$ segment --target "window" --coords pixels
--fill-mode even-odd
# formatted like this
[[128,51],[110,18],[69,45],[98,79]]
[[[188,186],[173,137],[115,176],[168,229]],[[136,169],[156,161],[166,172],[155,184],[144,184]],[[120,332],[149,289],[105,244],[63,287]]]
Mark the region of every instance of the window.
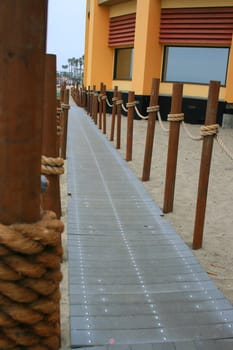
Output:
[[171,46],[165,47],[165,51],[163,67],[163,81],[172,82],[197,83],[202,84],[209,84],[210,79],[211,80],[221,81],[221,85],[225,85],[229,52],[229,48],[217,47],[182,47]]
[[132,75],[133,55],[133,48],[117,48],[119,49],[115,49],[114,68],[114,75],[113,79],[118,80],[130,80],[132,79]]

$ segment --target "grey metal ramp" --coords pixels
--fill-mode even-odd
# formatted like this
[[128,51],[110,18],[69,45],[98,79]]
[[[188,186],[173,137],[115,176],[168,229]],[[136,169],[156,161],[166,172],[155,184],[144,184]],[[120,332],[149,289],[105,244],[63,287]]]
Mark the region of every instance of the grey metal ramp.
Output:
[[69,118],[68,157],[68,190],[70,194],[68,209],[68,239],[71,347],[76,348],[110,349],[114,350],[181,349],[189,350],[198,349],[233,349],[233,308],[203,270],[189,249],[166,220],[143,186],[106,138],[82,109],[71,103]]

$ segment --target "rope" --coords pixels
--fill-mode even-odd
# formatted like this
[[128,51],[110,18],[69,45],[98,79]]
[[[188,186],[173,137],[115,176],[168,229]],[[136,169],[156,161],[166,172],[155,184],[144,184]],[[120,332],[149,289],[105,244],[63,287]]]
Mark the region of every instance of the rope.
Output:
[[184,113],[176,113],[178,114],[172,113],[174,114],[168,114],[167,120],[171,122],[183,121],[184,119]]
[[116,105],[122,105],[123,107],[123,100],[119,99],[120,100],[116,100]]
[[101,93],[99,94],[98,95],[98,101],[100,104],[102,97],[103,96],[105,95]]
[[139,101],[133,101],[131,102],[127,102],[126,105],[127,108],[135,107],[137,103],[138,105]]
[[157,115],[160,127],[161,127],[164,132],[168,133],[169,131],[169,129],[164,127],[162,119],[160,113],[160,111],[157,111]]
[[[109,98],[106,98],[106,102],[109,107],[112,108],[113,106],[113,104],[110,104],[109,100],[107,99]],[[112,100],[113,100],[113,99],[112,98]]]
[[60,269],[60,265],[62,253],[61,242],[61,234],[64,227],[62,222],[56,219],[56,215],[52,212],[44,212],[41,221],[31,224],[16,224],[8,226],[0,224],[0,311],[0,349],[34,349],[59,350],[60,340],[59,309],[60,292],[59,294],[59,286],[62,276]]
[[57,125],[57,134],[58,136],[62,135],[62,127],[59,125]]
[[[159,110],[159,106],[157,105],[155,106],[151,106],[147,107],[147,113],[151,113],[158,112]],[[139,111],[136,105],[134,106],[135,108],[135,110],[137,114],[140,118],[145,120],[148,119],[149,115],[143,116]]]
[[59,175],[64,174],[64,169],[63,164],[64,166],[64,160],[61,158],[55,158],[43,156],[41,158],[41,174],[48,175]]
[[148,119],[149,115],[145,116],[142,115],[139,111],[136,105],[134,106],[135,108],[135,110],[137,114],[141,119],[146,120]]
[[182,126],[184,130],[188,136],[189,137],[193,140],[196,141],[201,141],[203,138],[203,136],[195,136],[191,134],[186,125],[183,120],[182,125]]
[[223,140],[217,135],[216,134],[215,139],[224,152],[225,152],[230,159],[233,160],[233,154],[227,147],[223,142]]
[[62,103],[61,106],[62,109],[66,109],[69,110],[70,109],[70,105],[68,104]]
[[129,112],[128,111],[127,107],[126,109],[123,103],[123,99],[122,102],[122,108],[125,112]]
[[201,126],[200,131],[201,136],[207,136],[216,135],[218,131],[219,125],[217,124],[213,124],[211,125],[207,125]]

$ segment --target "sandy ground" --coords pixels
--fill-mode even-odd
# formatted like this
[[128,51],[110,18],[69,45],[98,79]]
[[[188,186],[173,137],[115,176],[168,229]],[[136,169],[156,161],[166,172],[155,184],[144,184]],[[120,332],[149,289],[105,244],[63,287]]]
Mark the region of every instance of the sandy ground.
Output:
[[[233,204],[233,162],[222,150],[216,142],[214,142],[210,176],[204,233],[203,248],[193,252],[205,270],[228,299],[233,305]],[[179,152],[178,158],[174,205],[173,213],[164,214],[187,245],[191,247],[193,236],[194,222],[201,153],[203,142],[191,140],[181,127],[180,133]],[[163,200],[167,155],[168,134],[164,132],[157,121],[156,125],[150,181],[142,183],[160,208],[163,208]],[[134,120],[133,160],[127,163],[137,177],[141,178],[147,125],[147,120]],[[61,287],[62,296],[61,307],[62,337],[62,348],[66,349],[69,345],[69,315],[67,286],[68,282],[67,273],[66,231],[63,235],[63,244],[65,252],[62,266],[64,278]],[[220,129],[219,134],[227,147],[233,154],[233,129]],[[67,202],[66,176],[64,174],[61,178],[63,220],[66,224]],[[126,139],[126,117],[122,117],[122,132],[120,153],[125,159]],[[194,125],[188,124],[189,131],[194,135],[199,136],[200,125]],[[109,139],[110,132],[111,116],[107,114],[107,138]],[[168,129],[168,123],[164,121],[164,126]]]

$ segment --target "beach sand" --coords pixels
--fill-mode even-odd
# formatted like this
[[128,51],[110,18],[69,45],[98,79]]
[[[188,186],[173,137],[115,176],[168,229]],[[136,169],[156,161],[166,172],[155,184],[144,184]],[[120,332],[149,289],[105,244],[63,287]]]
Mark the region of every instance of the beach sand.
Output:
[[[215,140],[213,150],[208,191],[208,196],[202,249],[192,251],[200,263],[229,301],[233,304],[233,162],[225,153]],[[202,146],[202,141],[195,141],[190,138],[181,126],[179,145],[175,191],[173,212],[165,215],[166,219],[171,223],[177,232],[188,246],[192,246],[197,194]],[[167,159],[168,139],[168,134],[161,127],[158,121],[156,122],[150,180],[142,183],[160,208],[163,208],[164,189]],[[133,143],[133,150],[132,161],[128,161],[128,165],[133,171],[141,180],[142,174],[147,126],[147,120],[134,120]],[[224,129],[220,128],[219,135],[229,150],[233,153],[233,129]],[[122,116],[122,132],[120,153],[125,159],[126,147],[126,140],[127,118]],[[186,124],[192,135],[200,136],[200,125]],[[107,138],[110,133],[111,116],[109,114],[107,119],[108,125]],[[163,125],[167,130],[170,124],[163,121]]]
[[[233,162],[222,150],[218,144],[214,142],[210,175],[204,233],[203,248],[193,252],[200,263],[229,301],[233,304],[233,204]],[[194,222],[202,145],[202,141],[192,141],[181,127],[180,138],[173,213],[165,214],[165,217],[172,225],[187,245],[191,248],[193,237]],[[164,132],[160,125],[156,121],[154,145],[150,181],[142,182],[145,187],[159,207],[163,208],[163,200],[167,155],[168,134]],[[67,235],[65,230],[63,237],[64,257],[62,266],[63,276],[61,287],[62,298],[61,306],[62,348],[66,349],[69,345],[69,317],[67,260],[66,243]],[[147,125],[147,120],[134,120],[133,159],[128,165],[139,179],[142,175],[143,162]],[[61,181],[63,221],[66,225],[67,217],[67,205],[68,199],[67,192],[66,175],[61,175]],[[233,129],[224,129],[220,128],[219,135],[233,154]],[[126,148],[126,140],[127,118],[122,116],[121,148],[119,152],[124,160]],[[187,124],[189,131],[194,135],[199,136],[200,125]],[[111,115],[107,115],[107,131],[106,138],[109,138],[110,133]],[[166,129],[169,125],[168,122],[163,122]],[[111,143],[115,146],[115,141]]]

